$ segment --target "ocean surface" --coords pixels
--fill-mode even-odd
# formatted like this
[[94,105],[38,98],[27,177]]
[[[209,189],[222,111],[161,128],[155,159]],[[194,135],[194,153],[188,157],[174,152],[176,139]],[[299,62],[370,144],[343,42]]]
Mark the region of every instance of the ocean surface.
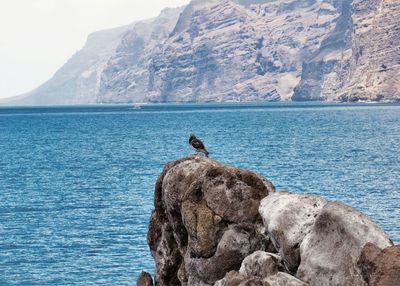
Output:
[[322,195],[332,200],[341,200],[363,212],[388,232],[394,242],[400,243],[400,105],[295,103],[265,103],[261,104],[144,105],[139,110],[127,105],[110,106],[0,108],[0,285],[135,285],[138,273],[142,270],[153,271],[153,263],[146,241],[147,224],[153,205],[154,184],[165,163],[193,153],[187,142],[189,134],[194,133],[205,142],[213,158],[220,162],[254,170],[271,180],[279,190]]

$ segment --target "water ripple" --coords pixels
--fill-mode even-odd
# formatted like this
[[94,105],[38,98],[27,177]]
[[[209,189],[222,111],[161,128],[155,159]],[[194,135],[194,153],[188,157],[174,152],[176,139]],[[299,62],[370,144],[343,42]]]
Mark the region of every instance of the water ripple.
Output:
[[142,269],[152,272],[154,267],[146,241],[147,224],[153,205],[154,184],[165,163],[191,153],[187,140],[188,134],[195,133],[206,142],[212,156],[221,162],[255,170],[275,183],[278,189],[322,195],[332,200],[341,200],[364,212],[388,232],[395,242],[400,243],[399,207],[400,203],[400,105],[383,105],[299,104],[277,103],[265,104],[146,105],[140,110],[131,110],[131,106],[101,106],[40,108],[0,108],[0,258],[0,285],[134,285],[137,275]]

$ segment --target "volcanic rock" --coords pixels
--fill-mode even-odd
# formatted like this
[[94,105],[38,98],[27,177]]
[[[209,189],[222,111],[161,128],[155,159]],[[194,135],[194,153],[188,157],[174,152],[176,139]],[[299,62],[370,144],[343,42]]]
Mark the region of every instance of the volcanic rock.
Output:
[[285,192],[279,192],[271,195],[262,200],[259,211],[263,219],[264,224],[271,236],[272,242],[283,260],[283,262],[290,273],[295,273],[300,263],[300,245],[304,238],[310,231],[315,221],[317,216],[323,207],[328,202],[324,198],[316,196],[297,194]]
[[263,280],[264,284],[263,286],[265,285],[276,286],[307,286],[308,284],[287,273],[283,272],[279,272],[274,275],[270,276],[269,276]]
[[360,267],[362,276],[368,284],[372,286],[383,286],[400,285],[400,245],[392,246],[385,249],[383,251],[375,245],[371,243],[367,243],[362,250],[358,263],[359,268]]
[[250,255],[245,258],[242,263],[241,267],[239,271],[240,273],[245,275],[248,277],[253,276],[262,277],[267,277],[277,273],[279,270],[283,270],[282,260],[281,257],[275,254],[269,253],[262,251],[256,251]]
[[362,248],[367,242],[371,242],[381,248],[385,248],[392,245],[386,233],[364,215],[351,207],[339,202],[328,202],[322,209],[316,219],[309,233],[304,238],[300,245],[300,253],[301,261],[296,276],[302,280],[308,282],[312,285],[366,285],[357,265],[357,261],[361,253]]
[[226,273],[232,270],[239,270],[242,260],[247,256],[257,250],[268,249],[269,239],[265,232],[258,210],[261,199],[275,191],[272,184],[257,174],[246,170],[222,165],[214,160],[197,156],[191,156],[168,164],[157,181],[155,193],[155,207],[150,222],[148,240],[156,265],[155,281],[157,285],[213,285],[215,281],[224,277]]
[[152,278],[150,274],[146,272],[141,272],[137,281],[137,286],[153,286],[153,282]]
[[[367,217],[351,207],[339,202],[331,202],[319,196],[284,192],[276,193],[273,184],[256,173],[242,169],[223,165],[209,158],[193,155],[167,164],[156,182],[154,197],[155,208],[151,216],[148,234],[148,243],[156,263],[155,278],[155,285],[186,285],[217,286],[256,285],[265,286],[272,285],[287,286],[294,285],[331,286],[348,285],[355,286],[378,285],[395,285],[399,280],[399,247],[391,247],[392,243],[387,234]],[[147,276],[141,275],[142,283],[151,283]]]

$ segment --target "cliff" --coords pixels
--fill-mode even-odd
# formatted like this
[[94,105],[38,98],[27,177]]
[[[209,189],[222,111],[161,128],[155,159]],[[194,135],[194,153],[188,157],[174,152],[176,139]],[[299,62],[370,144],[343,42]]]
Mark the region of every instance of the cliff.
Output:
[[354,11],[353,16],[353,20],[354,24],[351,45],[351,54],[353,55],[349,61],[348,71],[343,71],[349,75],[339,91],[339,98],[344,101],[371,100],[399,100],[400,96],[400,81],[398,77],[400,73],[400,20],[399,16],[400,10],[400,2],[395,0],[365,1],[358,0],[353,2]]
[[169,34],[173,31],[179,16],[183,8],[178,8],[174,9],[164,9],[157,18],[146,22],[139,22],[131,29],[126,32],[122,38],[114,54],[108,61],[101,74],[99,85],[99,89],[96,100],[98,102],[143,102],[148,101],[146,96],[148,92],[150,73],[148,62],[151,60],[153,51],[159,45],[168,38]]
[[124,34],[131,28],[131,25],[102,31],[90,34],[83,49],[79,51],[70,58],[67,63],[58,70],[52,78],[31,92],[10,99],[8,103],[13,104],[41,105],[52,104],[83,104],[96,102],[99,86],[99,82],[101,74],[109,58],[114,54],[115,50]]
[[327,3],[323,4],[335,12],[319,19],[319,11],[323,5],[318,2],[301,0],[296,2],[290,1],[271,2],[255,5],[248,4],[244,6],[230,1],[222,1],[190,9],[191,15],[160,48],[153,56],[150,66],[149,100],[154,101],[183,101],[187,102],[222,101],[270,101],[291,99],[294,88],[300,79],[302,58],[303,54],[313,52],[326,35],[333,29],[337,13],[334,7]]
[[135,23],[126,27],[97,33],[89,37],[86,46],[80,51],[45,84],[27,95],[15,99],[14,103],[37,104],[112,103],[141,102],[210,102],[300,100],[343,101],[400,101],[400,83],[398,77],[400,73],[400,2],[391,0],[223,0],[193,0],[185,7],[164,10],[157,18]]
[[400,39],[398,35],[400,28],[400,2],[390,0],[354,0],[352,1],[340,1],[341,13],[334,32],[331,36],[327,37],[322,44],[320,49],[309,58],[303,65],[301,80],[299,84],[295,89],[293,100],[363,101],[398,101],[400,97],[400,82],[397,77],[400,72]]
[[[276,192],[272,183],[259,175],[250,171],[221,164],[211,159],[193,155],[167,164],[156,182],[154,197],[154,208],[150,220],[147,240],[156,265],[154,280],[155,285],[213,285],[217,286],[244,285],[354,285],[396,285],[400,283],[400,246],[393,246],[387,234],[360,212],[340,202],[332,202],[318,196],[280,192]],[[149,273],[141,273],[137,286],[153,285],[153,281]]]
[[[141,99],[143,89],[131,94],[131,89],[136,86],[136,82],[143,83],[143,78],[147,74],[141,75],[147,68],[148,55],[142,53],[150,51],[165,37],[171,32],[183,8],[164,9],[158,17],[133,23],[129,25],[96,32],[89,36],[83,48],[77,52],[57,71],[53,77],[33,91],[3,101],[2,103],[18,105],[89,104],[103,102],[129,102],[134,98],[136,102]],[[137,60],[139,56],[143,57]]]

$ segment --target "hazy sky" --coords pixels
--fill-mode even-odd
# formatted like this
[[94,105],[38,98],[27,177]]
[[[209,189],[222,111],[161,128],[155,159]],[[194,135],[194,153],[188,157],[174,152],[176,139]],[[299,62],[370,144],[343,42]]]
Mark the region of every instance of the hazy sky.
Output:
[[92,32],[99,30],[128,24],[134,21],[155,17],[164,7],[176,7],[186,4],[190,0],[0,0],[0,98],[17,95],[31,90],[50,78],[72,55],[84,45],[87,35]]

